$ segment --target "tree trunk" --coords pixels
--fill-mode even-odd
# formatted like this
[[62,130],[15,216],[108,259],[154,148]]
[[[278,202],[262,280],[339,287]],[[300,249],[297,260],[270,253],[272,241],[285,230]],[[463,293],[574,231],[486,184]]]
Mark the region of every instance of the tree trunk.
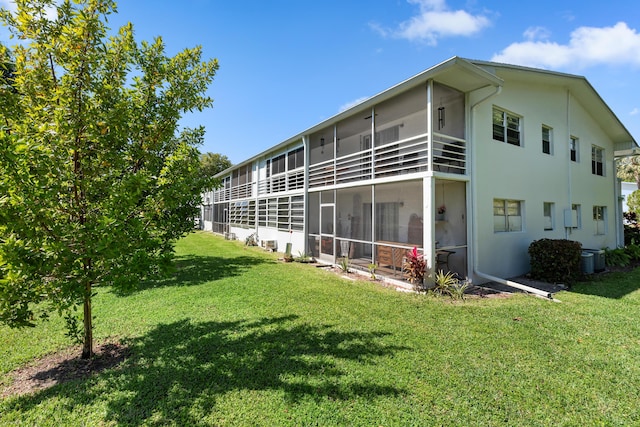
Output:
[[82,355],[82,359],[90,359],[93,355],[93,347],[92,326],[91,301],[92,289],[91,283],[85,284],[84,309],[84,335]]

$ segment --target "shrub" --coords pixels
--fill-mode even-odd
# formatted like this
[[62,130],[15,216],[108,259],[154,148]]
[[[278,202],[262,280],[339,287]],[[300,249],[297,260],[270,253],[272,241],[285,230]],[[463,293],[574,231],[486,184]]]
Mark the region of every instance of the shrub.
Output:
[[424,289],[424,277],[427,271],[427,265],[423,255],[419,254],[415,246],[412,251],[408,251],[405,259],[403,265],[404,276],[413,286],[415,290],[420,291]]
[[375,274],[376,270],[378,267],[378,265],[374,263],[370,263],[368,266],[369,271],[371,279],[376,280],[376,276]]
[[640,242],[640,227],[638,221],[637,214],[634,212],[624,212],[624,239],[625,245],[629,245],[635,242]]
[[[630,260],[631,261],[635,261],[640,260],[640,245],[636,244],[636,240],[632,240],[632,242],[628,244],[625,248],[625,253],[629,256]],[[606,253],[605,252],[605,257],[606,257]]]
[[580,242],[557,239],[541,239],[531,243],[528,250],[530,257],[531,269],[531,273],[532,278],[545,281],[551,283],[561,283],[570,284],[578,279],[581,273],[580,267],[582,247]]
[[350,263],[349,258],[345,256],[339,259],[338,266],[344,274],[345,273],[349,273],[350,271]]
[[625,267],[629,265],[631,258],[624,248],[611,249],[605,248],[605,262],[607,266]]
[[433,293],[440,295],[445,295],[450,294],[451,288],[457,284],[458,280],[454,272],[449,272],[445,273],[441,270],[435,274],[434,281],[434,287],[431,289]]
[[434,283],[434,287],[430,290],[437,295],[448,295],[453,299],[464,300],[464,295],[469,286],[469,282],[459,280],[456,274],[452,272],[445,273],[441,270],[435,274]]

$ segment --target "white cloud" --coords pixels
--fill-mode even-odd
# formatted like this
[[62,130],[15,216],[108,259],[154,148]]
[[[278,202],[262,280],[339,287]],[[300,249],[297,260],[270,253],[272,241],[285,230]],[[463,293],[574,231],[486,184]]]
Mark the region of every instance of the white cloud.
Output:
[[347,110],[363,102],[369,98],[370,97],[362,97],[355,100],[346,103],[339,107],[339,112],[342,112]]
[[575,67],[580,68],[599,64],[612,65],[629,65],[640,66],[640,34],[622,21],[610,27],[579,27],[571,33],[569,44],[561,44],[547,40],[548,34],[536,29],[528,29],[524,35],[528,40],[523,42],[513,43],[497,54],[493,56],[492,61],[547,68],[562,68]]
[[638,115],[639,113],[640,115],[640,108],[637,108],[637,107],[633,109],[629,114],[629,115],[634,116]]
[[480,15],[473,15],[463,10],[449,10],[445,0],[407,0],[409,3],[419,5],[419,14],[399,24],[398,29],[387,29],[375,24],[371,24],[372,28],[384,36],[391,36],[406,39],[412,41],[420,41],[435,46],[440,38],[458,36],[470,36],[480,31],[490,25],[490,21],[487,17]]
[[526,39],[530,41],[537,40],[545,40],[551,37],[551,32],[547,28],[538,26],[539,27],[531,27],[526,30],[523,35]]

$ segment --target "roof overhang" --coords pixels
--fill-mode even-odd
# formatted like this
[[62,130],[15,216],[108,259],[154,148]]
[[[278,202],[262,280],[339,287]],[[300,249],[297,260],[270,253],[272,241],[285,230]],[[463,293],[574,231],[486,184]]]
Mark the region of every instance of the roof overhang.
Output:
[[452,57],[394,86],[367,99],[360,103],[321,122],[256,155],[217,174],[216,177],[223,177],[236,168],[247,164],[264,157],[268,154],[285,148],[299,141],[305,136],[337,123],[345,118],[363,111],[369,110],[375,105],[419,85],[424,84],[430,80],[456,89],[465,93],[491,86],[496,87],[500,86],[504,83],[501,78],[464,58]]
[[640,156],[640,147],[632,147],[634,148],[623,149],[614,151],[614,158],[622,158],[636,156]]

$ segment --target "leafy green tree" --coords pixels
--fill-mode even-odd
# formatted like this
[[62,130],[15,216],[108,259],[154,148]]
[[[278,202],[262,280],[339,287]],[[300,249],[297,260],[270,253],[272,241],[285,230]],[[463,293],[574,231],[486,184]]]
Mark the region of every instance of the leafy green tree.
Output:
[[[207,178],[212,178],[218,173],[223,171],[232,166],[232,163],[228,157],[224,155],[217,153],[212,153],[209,152],[201,154],[200,159],[202,171],[203,175]],[[217,184],[212,179],[211,186],[213,187]]]
[[633,156],[631,157],[623,158],[618,164],[617,176],[621,179],[628,182],[635,182],[638,188],[640,189],[640,156]]
[[[10,52],[4,45],[0,44],[0,111],[6,112],[2,115],[7,116],[12,112],[16,112],[15,97],[9,96],[17,91],[14,85],[15,69],[15,62],[11,56]],[[3,125],[8,126],[8,119],[5,119]]]
[[[83,343],[82,357],[87,358],[93,354],[92,296],[96,285],[111,285],[120,289],[131,289],[141,280],[169,271],[175,240],[191,230],[206,182],[201,175],[198,145],[203,139],[203,128],[178,130],[183,113],[208,107],[213,103],[205,93],[218,68],[217,60],[201,61],[201,48],[186,49],[172,57],[166,55],[162,39],[137,44],[131,23],[110,36],[106,18],[117,10],[114,0],[18,0],[15,14],[3,9],[0,16],[18,42],[9,56],[15,60],[10,83],[3,73],[2,89],[9,84],[16,90],[1,90],[2,105],[12,105],[14,109],[0,111],[0,253],[0,320],[14,327],[35,325],[35,321],[55,311],[66,317],[70,335]],[[57,7],[57,19],[47,19],[43,10]]]
[[636,190],[630,194],[627,198],[627,205],[631,213],[632,212],[638,214],[636,215],[640,214],[640,190]]

